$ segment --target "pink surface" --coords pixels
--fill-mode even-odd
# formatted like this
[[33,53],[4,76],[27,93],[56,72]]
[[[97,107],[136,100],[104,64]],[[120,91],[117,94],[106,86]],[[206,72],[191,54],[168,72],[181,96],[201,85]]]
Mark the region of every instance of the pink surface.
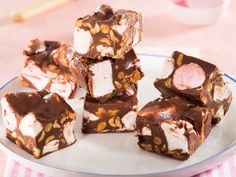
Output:
[[[23,58],[21,54],[22,49],[26,46],[28,40],[37,37],[44,39],[59,39],[72,44],[73,38],[73,23],[77,17],[85,15],[95,9],[99,4],[104,3],[110,4],[117,8],[126,8],[141,11],[144,15],[144,40],[139,46],[161,47],[165,46],[170,47],[195,47],[200,48],[201,56],[205,59],[216,64],[224,71],[236,75],[236,69],[235,71],[236,62],[235,57],[236,37],[235,33],[236,27],[236,1],[233,0],[224,18],[217,23],[210,26],[202,27],[192,27],[181,24],[175,21],[171,13],[170,3],[166,0],[151,0],[147,1],[139,0],[131,1],[133,0],[112,1],[96,0],[78,0],[53,11],[22,23],[14,23],[9,20],[9,12],[23,6],[32,1],[28,0],[14,1],[16,0],[10,0],[6,1],[0,1],[0,68],[1,72],[0,79],[0,85],[19,73],[22,64]],[[5,159],[4,155],[0,151],[0,177],[3,173]]]

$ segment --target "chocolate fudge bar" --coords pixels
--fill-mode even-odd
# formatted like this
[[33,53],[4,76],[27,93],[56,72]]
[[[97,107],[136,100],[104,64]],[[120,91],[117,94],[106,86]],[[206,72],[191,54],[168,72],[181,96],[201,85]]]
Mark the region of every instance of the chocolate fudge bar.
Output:
[[85,88],[88,92],[93,98],[103,102],[116,95],[121,95],[125,92],[131,92],[132,95],[134,91],[134,87],[137,83],[143,76],[143,73],[139,65],[139,60],[135,54],[134,50],[130,50],[129,52],[125,54],[124,59],[118,60],[111,58],[103,58],[103,60],[98,61],[82,57],[74,57],[71,62],[71,67],[74,71],[75,74],[77,78],[80,78],[80,83],[82,82]]
[[140,41],[141,41],[143,31],[142,26],[142,17],[141,13],[136,12],[128,10],[116,10],[107,5],[100,5],[97,9],[92,15],[88,15],[84,17],[80,18],[75,22],[74,35],[74,48],[78,53],[83,55],[88,58],[97,59],[103,59],[103,57],[110,57],[120,59]]
[[232,100],[232,94],[229,87],[228,83],[224,80],[222,75],[218,68],[213,64],[207,62],[194,57],[185,55],[182,53],[175,51],[172,55],[172,57],[165,61],[163,69],[161,73],[157,78],[154,84],[156,88],[160,91],[163,97],[170,95],[178,95],[183,96],[189,99],[194,102],[206,107],[210,109],[214,118],[212,119],[214,123],[218,123],[228,110]]
[[20,77],[21,83],[22,85],[36,89],[41,90],[45,89],[50,92],[54,92],[64,97],[69,98],[73,97],[74,93],[78,86],[76,79],[71,73],[69,69],[69,62],[73,55],[73,49],[69,46],[63,43],[55,41],[41,41],[37,39],[33,39],[29,43],[28,49],[23,51],[23,53],[26,57],[26,59],[22,73]]
[[3,120],[6,127],[6,134],[7,138],[28,152],[34,155],[35,158],[39,158],[53,152],[66,147],[72,145],[76,140],[73,129],[76,116],[76,114],[68,104],[64,100],[62,97],[55,93],[49,93],[45,91],[33,92],[35,93],[27,92],[13,93],[9,93],[4,96],[1,101],[3,116]]
[[128,97],[115,97],[103,103],[100,103],[96,100],[91,97],[92,96],[87,95],[85,100],[84,107],[83,119],[82,130],[83,133],[94,133],[117,132],[122,132],[133,131],[135,128],[135,122],[137,115],[137,100],[138,102],[136,95],[135,95]]
[[142,149],[164,155],[173,157],[177,159],[182,160],[188,159],[190,155],[194,152],[207,137],[211,130],[211,122],[212,116],[208,109],[196,105],[183,98],[178,96],[166,98],[159,98],[145,105],[138,113],[136,121],[136,134],[139,140],[138,144]]

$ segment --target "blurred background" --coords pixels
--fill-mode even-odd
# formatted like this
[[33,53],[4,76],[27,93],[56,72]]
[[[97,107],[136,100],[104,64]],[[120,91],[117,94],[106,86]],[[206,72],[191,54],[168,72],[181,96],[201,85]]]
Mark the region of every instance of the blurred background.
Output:
[[[30,4],[35,2],[35,0],[0,0],[0,69],[1,73],[0,80],[0,85],[18,74],[22,67],[23,56],[22,51],[27,45],[28,40],[32,38],[38,38],[46,40],[61,40],[73,45],[73,24],[78,17],[83,16],[92,12],[101,4],[108,4],[115,8],[121,8],[130,9],[142,12],[144,16],[144,38],[138,47],[192,47],[199,48],[202,58],[218,65],[221,70],[236,75],[236,62],[235,58],[236,40],[236,1],[232,0],[228,5],[229,1],[219,0],[136,0],[67,0],[68,2],[47,12],[41,13],[34,17],[21,22],[14,22],[10,17],[11,11],[16,11]],[[4,163],[4,156],[0,153],[0,164]],[[0,165],[0,172],[5,166]]]
[[[103,3],[108,4],[116,8],[120,8],[131,9],[142,12],[144,16],[144,39],[139,47],[145,46],[158,47],[195,47],[200,49],[202,58],[215,63],[223,70],[236,75],[233,65],[236,42],[236,1],[233,0],[223,15],[221,19],[209,25],[201,26],[196,26],[188,25],[176,20],[176,15],[184,17],[188,16],[177,9],[173,10],[173,4],[171,0],[121,0],[117,1],[111,0],[74,0],[61,6],[20,23],[16,23],[10,20],[10,13],[28,5],[36,0],[9,0],[5,1],[0,1],[0,60],[5,60],[0,62],[2,73],[6,73],[4,65],[10,65],[9,61],[14,61],[14,68],[8,75],[16,74],[22,62],[16,62],[22,58],[21,51],[25,48],[29,39],[38,37],[42,39],[61,40],[71,44],[73,43],[73,24],[78,17],[83,16],[95,10],[97,6]],[[190,6],[194,8],[206,8],[190,2]],[[185,0],[173,0],[175,2],[186,6]],[[206,7],[210,7],[209,3],[199,3]],[[219,3],[224,0],[210,0],[210,1]],[[208,0],[195,0],[195,2],[207,2]],[[201,19],[208,18],[203,16]]]

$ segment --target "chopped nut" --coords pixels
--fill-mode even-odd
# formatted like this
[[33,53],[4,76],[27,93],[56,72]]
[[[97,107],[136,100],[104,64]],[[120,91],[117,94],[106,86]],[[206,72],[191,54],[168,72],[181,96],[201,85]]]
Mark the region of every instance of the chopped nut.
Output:
[[60,138],[60,142],[64,144],[67,142],[62,138],[61,140]]
[[83,20],[77,20],[75,23],[75,27],[81,27],[83,23]]
[[130,83],[126,82],[124,85],[125,90],[126,89],[130,87]]
[[162,142],[160,138],[158,137],[154,137],[154,140],[153,140],[156,145],[161,145]]
[[122,86],[118,81],[114,81],[115,86],[119,89],[123,88],[122,87]]
[[100,27],[101,32],[105,34],[109,33],[110,29],[109,25],[104,24],[103,23]]
[[15,138],[17,137],[17,135],[15,131],[14,130],[11,134],[12,137]]
[[53,72],[49,71],[46,72],[49,77],[52,78],[56,78],[57,76],[57,74]]
[[160,150],[159,146],[155,145],[155,152],[158,154],[160,154]]
[[53,124],[53,128],[60,128],[61,127],[60,124],[57,123],[57,120],[55,120],[55,122]]
[[120,110],[109,110],[108,113],[110,116],[116,116],[119,111]]
[[45,132],[49,132],[52,128],[52,123],[50,123],[46,124],[46,126],[44,128]]
[[165,81],[165,86],[169,88],[170,88],[172,83],[172,79],[170,78]]
[[146,150],[148,151],[152,151],[152,147],[151,144],[141,144],[141,147]]
[[94,28],[93,28],[90,30],[93,35],[97,33],[99,33],[100,29],[98,24],[96,23]]
[[164,143],[161,149],[162,152],[165,152],[167,149],[166,143],[165,145]]
[[97,112],[95,112],[96,116],[100,118],[101,117],[103,117],[101,116],[107,113],[105,109],[101,107],[102,108],[98,108]]
[[117,127],[120,127],[118,128],[122,127],[121,120],[120,122],[120,117],[117,117],[115,120],[115,125],[116,123]]
[[208,101],[207,97],[206,97],[202,95],[200,97],[202,102],[206,105],[208,102]]
[[207,89],[210,93],[211,89],[212,91],[213,85],[210,81],[207,85]]
[[181,52],[181,55],[180,53],[177,59],[177,64],[179,67],[182,63],[182,61],[184,56]]
[[139,71],[135,71],[132,75],[132,79],[130,80],[134,83],[138,83],[136,82],[139,81],[142,77],[140,72]]
[[57,66],[53,64],[49,64],[48,66],[49,70],[55,71],[57,68]]
[[110,118],[108,122],[111,127],[117,127],[117,125],[115,123],[115,118],[113,116],[111,119]]
[[68,116],[70,117],[68,118],[75,119],[76,117],[76,112],[69,112]]
[[119,42],[118,38],[117,38],[112,30],[110,32],[110,37],[113,42]]
[[118,78],[121,79],[123,79],[125,76],[124,72],[119,72],[118,74]]
[[109,46],[111,46],[111,43],[109,39],[107,38],[102,38],[101,37],[100,42],[107,44]]
[[45,144],[46,145],[52,140],[55,138],[52,134],[51,136],[50,136],[46,139]]
[[28,87],[30,85],[29,82],[28,82],[23,79],[21,81],[21,85],[24,86]]
[[173,156],[174,157],[177,159],[181,159],[181,156],[179,152],[178,151],[174,151]]
[[40,153],[41,153],[40,149],[36,148],[33,148],[33,153],[36,158],[39,158],[40,157]]
[[102,122],[100,123],[99,123],[97,127],[97,131],[99,131],[99,132],[105,129],[107,125],[106,122]]
[[64,124],[64,123],[68,118],[69,117],[65,115],[60,121],[60,124]]
[[115,69],[118,69],[118,65],[117,66],[116,64]]
[[38,142],[40,142],[44,139],[45,135],[45,132],[43,130],[40,137],[38,140]]
[[21,147],[21,143],[17,138],[15,141],[16,145]]
[[90,23],[87,22],[83,23],[84,28],[85,27],[88,27],[90,30],[92,27],[92,25]]

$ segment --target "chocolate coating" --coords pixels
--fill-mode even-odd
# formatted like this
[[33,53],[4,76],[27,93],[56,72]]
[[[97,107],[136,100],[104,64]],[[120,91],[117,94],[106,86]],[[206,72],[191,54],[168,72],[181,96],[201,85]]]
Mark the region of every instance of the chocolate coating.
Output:
[[[212,117],[210,112],[205,107],[200,107],[184,98],[177,96],[166,98],[160,98],[156,100],[150,102],[145,105],[138,113],[136,121],[136,134],[139,140],[138,145],[143,149],[164,155],[171,156],[177,159],[182,160],[189,158],[191,154],[195,151],[200,144],[204,142],[211,130],[211,121]],[[184,135],[188,142],[188,152],[184,152],[182,149],[170,150],[169,148],[167,139],[162,126],[163,122],[165,124],[173,125],[178,129],[184,129],[185,132]],[[178,130],[173,130],[174,132]],[[175,137],[178,138],[178,136]]]
[[[84,105],[84,111],[85,111],[83,119],[82,132],[85,133],[94,133],[117,132],[123,132],[132,131],[134,130],[137,108],[137,100],[138,102],[136,95],[128,97],[116,97],[109,100],[103,103],[101,103],[92,98],[91,96],[87,95]],[[131,121],[128,123],[133,124],[131,127],[127,127],[127,126],[124,121]],[[125,116],[129,114],[131,116]],[[126,119],[127,117],[127,120],[123,120]]]
[[[213,116],[212,120],[213,124],[218,123],[221,119],[226,113],[231,103],[232,99],[232,94],[230,90],[225,80],[224,82],[223,76],[219,70],[215,65],[194,57],[186,55],[180,52],[175,51],[172,55],[171,61],[173,65],[173,71],[165,78],[157,78],[155,82],[154,81],[154,86],[160,91],[163,97],[173,95],[171,96],[177,95],[182,96],[190,100],[200,106],[208,108],[211,112]],[[226,96],[220,100],[214,99],[214,91],[220,87],[221,94],[220,92],[218,95],[222,94]],[[217,112],[223,105],[224,112],[219,116]],[[206,79],[200,84],[198,78],[202,80],[203,76]],[[195,87],[193,86],[199,84],[201,85]],[[179,70],[181,67],[186,69]],[[191,72],[196,74],[192,75],[191,76]],[[185,87],[187,89],[181,89]],[[194,69],[196,71],[191,71]],[[183,72],[180,74],[178,73]],[[178,82],[179,86],[177,84]]]
[[[97,9],[93,14],[85,16],[77,19],[75,23],[74,38],[74,46],[78,53],[79,53],[85,57],[102,61],[103,57],[111,57],[116,59],[120,59],[140,41],[142,37],[142,17],[141,13],[136,12],[128,10],[121,10],[123,9],[116,10],[107,5],[100,5]],[[89,45],[82,52],[81,50],[85,43]],[[87,37],[86,39],[85,34]],[[76,45],[79,44],[79,46]]]
[[[44,89],[50,92],[55,92],[59,94],[64,97],[72,98],[77,88],[78,82],[77,84],[76,79],[71,72],[69,66],[70,61],[74,56],[74,52],[70,46],[61,42],[53,41],[41,41],[38,39],[34,39],[29,42],[29,45],[27,49],[22,52],[26,57],[23,70],[20,78],[22,85],[36,89],[40,90]],[[41,86],[41,82],[48,82],[43,86]],[[64,88],[58,88],[63,86],[64,84]],[[38,71],[37,75],[35,72]],[[38,82],[35,81],[37,78]]]
[[72,108],[66,103],[62,97],[55,93],[49,93],[45,91],[41,91],[39,92],[29,92],[9,93],[4,96],[1,102],[3,110],[3,117],[6,128],[6,137],[14,143],[21,147],[23,149],[32,154],[36,158],[40,158],[48,154],[71,145],[76,141],[73,130],[74,124],[74,120],[76,117],[76,115]]
[[[119,96],[128,94],[129,91],[134,92],[129,94],[132,94],[136,93],[136,86],[139,80],[141,80],[144,75],[139,65],[139,60],[136,55],[134,51],[135,50],[130,50],[129,52],[125,54],[124,59],[120,60],[105,57],[103,60],[99,61],[82,57],[75,57],[71,62],[71,67],[75,74],[79,80],[79,83],[82,83],[81,86],[86,89],[91,96],[95,99],[99,100],[100,102],[104,102],[109,99],[110,99],[115,96],[119,95]],[[93,94],[94,92],[93,88],[94,86],[94,81],[93,79],[94,73],[89,69],[94,66],[105,61],[110,61],[111,63],[112,73],[112,81],[114,88],[113,92],[108,93],[103,96],[99,97],[97,97]]]

